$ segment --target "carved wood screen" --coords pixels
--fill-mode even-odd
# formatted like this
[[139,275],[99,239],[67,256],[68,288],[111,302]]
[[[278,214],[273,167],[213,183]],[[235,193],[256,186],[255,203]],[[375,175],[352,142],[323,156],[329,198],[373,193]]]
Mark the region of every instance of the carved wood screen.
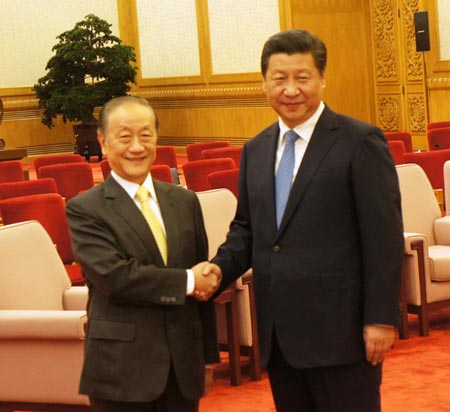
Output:
[[414,21],[414,12],[419,10],[418,0],[375,0],[371,2],[371,16],[373,37],[374,75],[377,124],[385,131],[399,131],[406,130],[412,132],[414,149],[428,150],[426,136],[426,125],[428,121],[428,109],[425,84],[426,77],[423,52],[416,52]]

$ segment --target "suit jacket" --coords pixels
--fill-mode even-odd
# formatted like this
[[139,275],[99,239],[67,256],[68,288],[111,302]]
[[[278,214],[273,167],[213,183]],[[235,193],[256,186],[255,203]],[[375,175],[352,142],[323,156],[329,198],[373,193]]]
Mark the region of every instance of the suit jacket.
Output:
[[187,399],[199,399],[204,390],[204,364],[219,361],[217,345],[213,302],[201,303],[186,295],[187,274],[186,269],[207,258],[208,254],[206,237],[200,205],[195,193],[176,186],[153,180],[166,229],[168,246],[168,263],[166,268],[152,233],[139,208],[117,182],[110,176],[104,183],[72,199],[67,206],[67,215],[71,233],[74,252],[81,265],[89,287],[88,316],[84,362],[79,392],[101,399],[134,402],[149,402],[159,397],[165,388],[171,362],[181,391]]
[[354,119],[334,113],[326,106],[316,126],[293,184],[282,222],[278,231],[276,227],[274,196],[274,166],[279,130],[278,123],[274,124],[246,143],[241,160],[238,209],[225,243],[220,247],[214,262],[220,265],[224,275],[222,283],[223,288],[252,265],[253,269],[262,363],[267,364],[270,354],[274,329],[282,351],[290,364],[296,368],[318,367],[349,363],[364,359],[363,324],[382,324],[393,325],[397,324],[403,244],[403,231],[397,174],[385,138],[378,128]]

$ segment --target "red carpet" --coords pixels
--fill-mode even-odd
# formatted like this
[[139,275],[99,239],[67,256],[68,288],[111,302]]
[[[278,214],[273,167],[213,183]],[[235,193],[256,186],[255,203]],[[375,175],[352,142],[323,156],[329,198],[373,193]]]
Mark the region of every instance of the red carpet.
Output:
[[[433,315],[429,337],[419,337],[416,318],[411,316],[410,340],[395,340],[394,349],[390,351],[384,364],[384,371],[382,389],[382,412],[450,412],[450,309]],[[267,375],[260,382],[253,382],[249,380],[248,374],[243,375],[243,384],[238,387],[229,386],[229,377],[221,373],[215,379],[214,384],[209,394],[201,401],[200,412],[275,412]]]

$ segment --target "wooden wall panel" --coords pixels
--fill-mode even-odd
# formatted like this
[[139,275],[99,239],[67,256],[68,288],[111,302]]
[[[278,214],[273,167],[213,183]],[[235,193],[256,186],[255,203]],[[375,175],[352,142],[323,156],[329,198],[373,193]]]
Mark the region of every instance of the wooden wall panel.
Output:
[[335,110],[372,123],[375,119],[371,60],[370,51],[370,30],[366,0],[317,0],[313,1],[291,0],[291,7],[293,28],[304,28],[316,34],[325,42],[328,52],[328,66],[326,70],[326,86],[324,100]]

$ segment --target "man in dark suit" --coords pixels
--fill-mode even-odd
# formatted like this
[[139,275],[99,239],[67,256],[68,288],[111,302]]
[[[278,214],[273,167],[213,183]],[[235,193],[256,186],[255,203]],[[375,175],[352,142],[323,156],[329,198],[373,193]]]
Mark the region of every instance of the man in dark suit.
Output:
[[[79,392],[89,395],[93,412],[193,412],[198,410],[198,400],[204,394],[205,363],[218,362],[218,356],[213,301],[205,302],[218,287],[221,272],[204,276],[203,271],[208,254],[207,242],[200,205],[195,193],[173,185],[152,179],[149,170],[156,154],[157,128],[156,115],[145,99],[129,96],[112,99],[103,108],[100,116],[98,137],[104,155],[108,156],[112,172],[105,182],[71,200],[67,206],[67,215],[71,231],[74,251],[86,277],[89,293],[85,356]],[[149,225],[140,209],[142,201],[142,211],[149,206],[159,230]],[[146,200],[136,200],[141,186],[150,198]]]
[[[221,288],[225,287],[249,268],[253,269],[262,363],[267,367],[277,412],[374,412],[380,410],[380,388],[382,362],[394,339],[394,327],[397,323],[403,241],[399,188],[395,168],[382,132],[372,125],[335,113],[321,101],[325,85],[326,47],[320,39],[303,30],[291,30],[273,35],[265,44],[261,60],[264,90],[272,107],[279,114],[279,120],[245,144],[240,167],[238,208],[225,243],[220,248],[213,262],[220,266],[223,276]],[[291,168],[287,174],[288,199],[284,209],[281,198],[283,185],[280,170],[286,171],[284,153],[290,144],[292,155]]]

